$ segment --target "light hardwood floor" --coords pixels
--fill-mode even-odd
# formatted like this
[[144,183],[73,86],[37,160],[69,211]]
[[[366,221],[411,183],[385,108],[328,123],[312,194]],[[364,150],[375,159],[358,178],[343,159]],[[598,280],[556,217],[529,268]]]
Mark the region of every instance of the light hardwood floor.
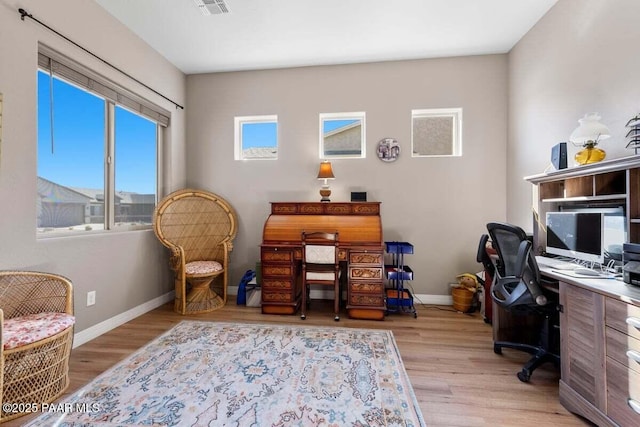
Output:
[[[454,312],[449,306],[417,306],[418,317],[400,314],[390,314],[383,321],[349,320],[344,312],[339,323],[333,322],[332,303],[327,301],[314,301],[304,322],[297,316],[261,315],[260,309],[236,305],[230,301],[225,307],[211,313],[187,316],[182,316],[172,311],[172,304],[168,304],[139,317],[73,350],[70,363],[71,383],[66,394],[70,394],[119,361],[163,332],[185,319],[255,323],[270,323],[387,329],[392,329],[427,426],[589,426],[588,422],[570,413],[559,404],[558,397],[559,373],[549,364],[535,371],[529,383],[521,383],[515,375],[529,356],[506,348],[501,356],[493,353],[491,326],[485,323],[479,313],[465,314]],[[5,426],[19,426],[29,418],[23,417],[5,424]]]

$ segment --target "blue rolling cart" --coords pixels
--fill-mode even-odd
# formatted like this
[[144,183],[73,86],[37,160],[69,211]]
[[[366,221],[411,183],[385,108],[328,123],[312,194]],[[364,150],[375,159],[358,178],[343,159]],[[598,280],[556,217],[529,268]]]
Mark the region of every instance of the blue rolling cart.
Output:
[[413,254],[413,245],[407,242],[390,241],[385,243],[386,247],[386,252],[391,255],[392,264],[385,265],[385,271],[388,282],[388,286],[385,291],[386,297],[387,313],[400,313],[411,314],[417,319],[417,313],[413,301],[413,297],[408,289],[405,289],[404,282],[413,280],[413,272],[410,267],[404,264],[404,254]]

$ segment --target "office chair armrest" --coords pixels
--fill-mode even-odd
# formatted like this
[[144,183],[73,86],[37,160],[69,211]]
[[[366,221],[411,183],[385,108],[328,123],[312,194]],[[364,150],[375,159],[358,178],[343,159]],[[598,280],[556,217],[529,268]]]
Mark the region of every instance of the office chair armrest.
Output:
[[484,262],[487,258],[486,249],[486,245],[488,241],[489,237],[487,234],[483,234],[480,239],[478,247],[476,259],[478,263],[483,263],[484,265]]
[[513,276],[507,276],[505,277],[499,277],[494,283],[491,289],[491,297],[499,304],[506,307],[509,307],[516,304],[527,292],[527,287],[521,278]]
[[530,241],[526,240],[521,242],[519,247],[516,264],[517,265],[518,277],[520,277],[530,292],[533,299],[537,305],[542,306],[546,305],[548,301],[545,295],[543,294],[541,286],[536,282],[537,278],[528,277],[524,278],[524,273],[531,256],[530,252],[532,245]]
[[527,241],[522,241],[519,246],[516,260],[515,267],[514,275],[519,278],[523,277],[528,262],[529,252],[531,248],[531,242]]

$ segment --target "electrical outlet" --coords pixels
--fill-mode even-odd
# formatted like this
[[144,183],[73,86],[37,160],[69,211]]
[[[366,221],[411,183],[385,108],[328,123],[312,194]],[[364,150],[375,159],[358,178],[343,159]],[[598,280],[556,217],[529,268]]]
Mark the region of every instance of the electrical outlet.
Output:
[[96,302],[96,291],[91,291],[87,293],[87,306],[91,306],[95,304]]

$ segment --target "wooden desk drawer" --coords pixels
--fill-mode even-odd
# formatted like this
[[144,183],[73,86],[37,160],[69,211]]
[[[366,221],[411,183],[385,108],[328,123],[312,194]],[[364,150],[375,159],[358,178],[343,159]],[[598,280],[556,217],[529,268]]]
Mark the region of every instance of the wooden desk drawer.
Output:
[[262,263],[262,277],[264,278],[272,276],[291,277],[293,273],[293,265],[288,265],[268,264]]
[[632,337],[610,327],[606,327],[606,352],[607,356],[640,374],[640,340]]
[[605,324],[637,339],[640,339],[640,307],[635,306],[612,298],[605,298]]
[[293,288],[292,279],[286,280],[281,280],[270,278],[263,278],[262,285],[261,285],[267,292],[271,291],[281,291],[292,290]]
[[358,306],[367,307],[384,307],[384,296],[381,294],[377,294],[361,293],[349,292],[349,304]]
[[271,291],[267,292],[266,293],[264,289],[262,292],[262,303],[287,303],[294,302],[294,297],[292,292],[275,292]]
[[383,254],[378,252],[351,251],[349,254],[349,264],[369,264],[382,265],[383,259]]
[[364,281],[360,282],[356,281],[352,281],[350,284],[350,291],[356,293],[363,293],[383,295],[384,291],[384,286],[382,282],[378,282]]
[[614,421],[623,427],[640,425],[640,374],[627,368],[621,364],[607,357],[606,367],[607,379],[607,415]]
[[382,267],[376,267],[354,266],[349,266],[349,279],[382,279]]
[[277,248],[262,248],[262,263],[269,262],[292,262],[294,258],[292,250],[288,249],[284,250]]

